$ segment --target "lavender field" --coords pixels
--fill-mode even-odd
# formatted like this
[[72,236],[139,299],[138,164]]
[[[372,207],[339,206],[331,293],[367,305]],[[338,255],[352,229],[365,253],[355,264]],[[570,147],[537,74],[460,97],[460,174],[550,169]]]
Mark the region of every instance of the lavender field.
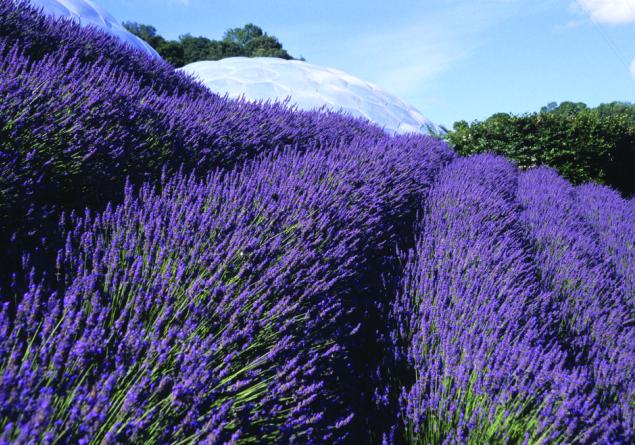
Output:
[[635,443],[635,204],[609,188],[593,184],[574,186],[546,167],[520,172],[508,159],[490,154],[460,157],[441,141],[426,135],[389,135],[376,125],[336,113],[296,111],[281,104],[238,102],[217,96],[170,65],[121,45],[116,38],[68,21],[48,18],[23,3],[0,1],[0,444],[231,444],[289,443],[470,444]]

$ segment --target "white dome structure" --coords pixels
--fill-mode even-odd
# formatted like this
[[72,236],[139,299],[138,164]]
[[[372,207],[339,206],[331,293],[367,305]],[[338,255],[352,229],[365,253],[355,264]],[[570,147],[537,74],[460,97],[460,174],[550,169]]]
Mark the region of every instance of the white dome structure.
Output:
[[131,46],[155,58],[160,58],[159,54],[146,42],[128,31],[112,16],[106,11],[90,0],[29,0],[32,5],[43,10],[44,13],[52,16],[59,17],[70,18],[77,21],[83,26],[87,26],[91,25],[97,27],[110,34],[117,37]]
[[204,61],[192,63],[180,69],[192,75],[216,93],[234,98],[242,97],[250,101],[264,100],[279,101],[289,98],[289,103],[304,111],[324,107],[336,111],[341,111],[356,117],[363,117],[380,126],[390,133],[425,133],[436,132],[440,129],[421,114],[418,110],[372,84],[338,70],[321,67],[301,61],[262,57],[258,58],[235,57],[214,61]]

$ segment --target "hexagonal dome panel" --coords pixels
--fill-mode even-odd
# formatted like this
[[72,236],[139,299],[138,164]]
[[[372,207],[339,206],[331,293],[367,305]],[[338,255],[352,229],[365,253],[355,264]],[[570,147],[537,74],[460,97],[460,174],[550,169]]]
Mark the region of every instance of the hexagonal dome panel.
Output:
[[117,37],[134,48],[140,50],[153,57],[160,58],[159,54],[147,43],[125,29],[113,16],[90,0],[29,0],[32,5],[42,9],[44,13],[57,17],[62,17],[74,19],[84,26],[95,26],[112,35]]
[[242,97],[251,101],[263,100],[280,101],[288,97],[292,104],[303,110],[310,110],[324,106],[331,110],[344,112],[356,117],[363,117],[377,124],[390,133],[427,133],[439,131],[438,127],[422,115],[418,110],[376,86],[339,70],[326,68],[300,61],[264,57],[256,58],[234,57],[215,61],[203,61],[190,64],[181,69],[197,78],[214,92],[234,98]]

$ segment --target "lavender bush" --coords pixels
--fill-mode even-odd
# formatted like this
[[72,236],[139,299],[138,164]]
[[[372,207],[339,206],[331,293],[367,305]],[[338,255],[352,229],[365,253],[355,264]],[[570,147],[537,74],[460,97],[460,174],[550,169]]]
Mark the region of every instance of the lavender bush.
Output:
[[175,70],[167,63],[159,59],[147,57],[144,53],[132,49],[117,38],[92,27],[83,27],[73,20],[55,19],[43,14],[27,0],[0,0],[0,40],[6,41],[9,47],[19,47],[31,60],[38,60],[62,48],[67,49],[67,55],[75,55],[80,62],[89,64],[100,59],[118,67],[122,72],[138,78],[146,85],[155,85],[170,92],[176,92],[196,94],[206,94],[206,89]]
[[[570,352],[566,362],[572,365],[586,365],[592,372],[594,386],[601,392],[603,405],[616,406],[625,420],[622,425],[631,441],[634,433],[635,393],[632,388],[635,377],[635,331],[631,323],[635,309],[635,301],[628,291],[629,285],[616,267],[616,260],[606,256],[610,249],[607,241],[584,215],[591,211],[590,204],[577,200],[574,187],[557,175],[555,171],[545,168],[540,168],[521,174],[519,181],[518,196],[524,208],[522,216],[524,223],[529,227],[537,252],[536,258],[545,285],[551,290],[559,319],[558,335],[564,348]],[[614,218],[619,218],[619,212],[615,211]]]
[[394,316],[397,322],[398,334],[414,373],[414,381],[404,389],[403,400],[406,435],[410,443],[550,443],[614,439],[612,417],[598,412],[596,396],[585,368],[566,369],[565,354],[555,340],[549,320],[554,317],[550,295],[541,284],[532,251],[519,216],[519,205],[515,198],[517,172],[509,162],[488,154],[455,161],[441,173],[427,200],[415,251],[409,252],[402,290],[395,303]]
[[33,272],[25,295],[16,295],[17,307],[6,302],[2,315],[2,419],[5,440],[21,442],[190,442],[230,440],[237,442],[336,442],[346,440],[358,396],[339,381],[353,382],[346,345],[355,348],[355,341],[347,338],[360,330],[357,307],[373,296],[361,282],[369,272],[365,266],[384,244],[395,242],[401,218],[412,218],[410,204],[421,197],[431,176],[450,154],[439,143],[417,144],[420,138],[399,138],[399,144],[302,155],[290,153],[249,165],[231,174],[213,173],[200,183],[192,176],[179,176],[164,183],[158,192],[148,185],[135,194],[129,186],[124,203],[94,216],[70,217],[74,228],[57,258],[57,289],[40,286]]
[[109,201],[120,202],[126,177],[138,185],[145,180],[157,180],[164,165],[172,172],[183,166],[205,175],[211,168],[229,168],[259,154],[286,147],[306,150],[348,143],[361,136],[369,145],[386,137],[382,130],[361,120],[348,118],[334,113],[294,112],[282,105],[260,104],[232,101],[217,96],[193,80],[175,72],[169,65],[122,46],[110,36],[63,20],[42,17],[34,10],[9,0],[0,0],[0,234],[0,249],[12,248],[14,257],[19,258],[19,250],[53,243],[49,238],[42,242],[62,210],[101,208]]
[[573,187],[548,168],[519,173],[507,160],[489,155],[458,159],[442,142],[423,136],[389,136],[372,124],[333,113],[299,112],[280,105],[247,103],[218,97],[193,80],[95,30],[42,16],[22,1],[0,0],[0,291],[0,443],[474,443],[633,443],[635,439],[635,225],[635,200],[626,201],[607,188],[590,185]]
[[628,295],[635,301],[635,207],[631,206],[615,191],[607,187],[594,184],[586,184],[576,188],[576,198],[579,209],[586,221],[598,233],[600,246],[618,273],[624,280]]

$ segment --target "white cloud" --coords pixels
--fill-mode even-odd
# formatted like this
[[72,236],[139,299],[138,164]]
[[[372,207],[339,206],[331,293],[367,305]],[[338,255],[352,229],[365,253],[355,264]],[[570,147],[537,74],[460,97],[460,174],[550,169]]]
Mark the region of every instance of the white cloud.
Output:
[[576,0],[576,3],[590,16],[591,20],[599,23],[614,24],[622,24],[635,22],[635,0]]
[[465,0],[447,0],[450,7],[422,13],[418,11],[402,23],[392,23],[381,29],[375,29],[370,33],[353,36],[342,44],[343,53],[356,55],[354,64],[349,67],[341,66],[346,70],[376,84],[401,97],[410,97],[430,85],[433,80],[456,65],[463,59],[471,54],[487,40],[487,31],[517,12],[519,2],[515,0],[483,0],[476,2]]
[[563,25],[557,25],[555,26],[555,30],[560,32],[581,27],[588,23],[586,20],[571,20],[569,21]]
[[635,79],[635,60],[633,60],[630,65],[630,72],[631,76]]

